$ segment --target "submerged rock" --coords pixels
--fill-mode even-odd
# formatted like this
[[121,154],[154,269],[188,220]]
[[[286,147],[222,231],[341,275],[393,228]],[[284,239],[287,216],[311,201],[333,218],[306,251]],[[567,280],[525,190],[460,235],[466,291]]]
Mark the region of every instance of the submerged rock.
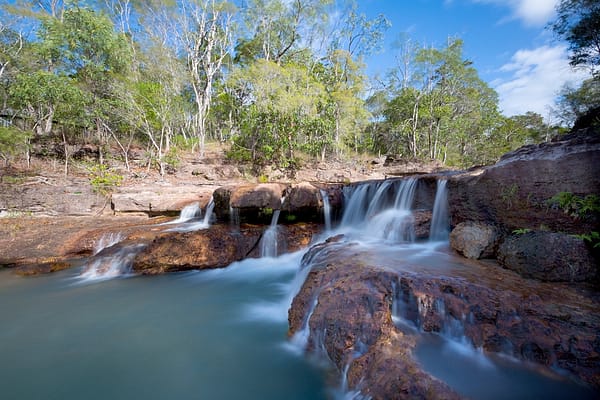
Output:
[[498,260],[505,268],[515,271],[525,277],[538,279],[543,281],[568,282],[582,282],[591,281],[597,278],[598,272],[597,262],[582,239],[567,234],[548,232],[531,232],[520,235],[513,235],[507,238],[500,246],[498,252]]

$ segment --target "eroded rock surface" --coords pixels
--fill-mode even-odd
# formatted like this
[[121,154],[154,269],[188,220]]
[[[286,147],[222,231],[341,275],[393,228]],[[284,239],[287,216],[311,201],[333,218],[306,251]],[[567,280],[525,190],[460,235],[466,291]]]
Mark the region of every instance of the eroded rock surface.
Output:
[[521,278],[513,272],[447,255],[439,265],[424,264],[392,249],[373,250],[338,238],[328,243],[315,246],[305,255],[304,268],[311,268],[304,285],[294,300],[289,313],[290,335],[302,330],[308,318],[310,329],[308,350],[315,353],[324,352],[342,375],[346,368],[349,387],[375,399],[432,398],[457,398],[456,394],[448,387],[423,371],[413,356],[414,340],[410,332],[397,328],[392,321],[392,309],[401,310],[397,317],[410,322],[424,332],[440,332],[451,326],[460,325],[474,346],[490,352],[501,352],[516,358],[531,361],[547,367],[558,367],[600,389],[600,304],[596,295],[568,286],[549,285]]
[[558,141],[526,146],[503,156],[499,162],[492,166],[463,173],[451,177],[448,184],[448,196],[453,225],[468,221],[475,221],[503,227],[508,231],[525,228],[570,233],[588,233],[598,229],[598,218],[574,218],[563,210],[550,206],[549,199],[561,192],[569,192],[581,197],[591,194],[600,195],[600,175],[597,170],[600,163],[600,135],[596,134],[566,135]]
[[538,279],[545,281],[581,282],[594,281],[598,274],[598,267],[597,263],[588,247],[582,239],[567,234],[548,232],[529,232],[521,235],[512,235],[505,240],[498,250],[498,261],[506,268],[517,272],[526,277]]

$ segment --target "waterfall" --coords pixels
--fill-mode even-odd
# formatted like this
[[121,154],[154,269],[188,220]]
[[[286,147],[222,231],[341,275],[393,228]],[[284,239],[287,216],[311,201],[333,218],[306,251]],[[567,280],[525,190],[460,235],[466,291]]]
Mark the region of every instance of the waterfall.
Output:
[[331,228],[331,209],[329,200],[329,196],[325,190],[321,189],[320,192],[323,203],[323,210],[324,216],[325,230],[330,232]]
[[438,180],[437,185],[430,230],[430,241],[444,241],[448,239],[449,233],[449,216],[447,192],[447,180]]
[[[264,232],[260,242],[260,253],[261,257],[277,257],[278,253],[278,244],[277,225],[281,209],[273,210],[273,213],[270,225]],[[281,205],[282,207],[285,200],[285,196],[281,200]]]
[[210,221],[212,216],[215,205],[212,195],[207,205],[205,212],[205,216],[203,220],[203,222],[206,226],[210,226]]
[[240,213],[239,208],[237,208],[230,206],[229,209],[229,217],[230,225],[235,228],[239,228],[240,224]]
[[[192,219],[188,219],[183,221],[179,227],[173,228],[167,231],[186,232],[193,231],[197,230],[206,229],[210,226],[210,221],[214,208],[214,201],[212,197],[211,197],[205,211],[205,215],[203,219],[199,221],[193,221]],[[199,218],[201,214],[201,210],[199,207],[195,214]],[[182,215],[183,217],[184,211],[187,207],[182,210]]]
[[93,254],[96,255],[104,249],[112,246],[118,243],[124,239],[123,235],[119,232],[115,233],[111,231],[110,233],[106,233],[102,235],[96,244],[94,248]]
[[[414,227],[414,220],[411,209],[418,180],[411,178],[400,181],[386,181],[374,183],[367,183],[354,188],[349,188],[343,193],[348,200],[342,220],[342,226],[346,228],[359,229],[364,237],[371,239],[381,239],[393,242],[413,242],[415,238]],[[390,202],[391,193],[395,190],[396,194],[393,203]]]
[[129,274],[134,259],[138,252],[142,250],[145,246],[141,244],[135,244],[122,247],[113,251],[111,250],[107,251],[106,254],[101,253],[95,256],[93,260],[89,263],[84,271],[78,276],[84,281],[92,281],[103,280],[123,276]]
[[184,223],[189,221],[193,219],[200,218],[201,216],[201,210],[200,206],[198,202],[189,204],[181,209],[179,217],[175,220],[167,223],[170,224],[175,224]]

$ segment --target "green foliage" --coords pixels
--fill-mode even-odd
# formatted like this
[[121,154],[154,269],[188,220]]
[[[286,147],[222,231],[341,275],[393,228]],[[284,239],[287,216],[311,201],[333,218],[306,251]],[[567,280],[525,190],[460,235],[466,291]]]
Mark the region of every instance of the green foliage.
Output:
[[31,137],[30,133],[21,130],[13,126],[4,127],[0,126],[0,155],[6,162],[18,152],[26,149],[28,140]]
[[575,66],[580,65],[585,65],[596,66],[600,65],[600,48],[597,43],[600,43],[600,3],[596,0],[561,0],[557,7],[557,19],[551,26],[553,30],[570,44],[571,57],[571,65]]
[[89,167],[88,170],[90,183],[94,192],[98,193],[104,196],[106,196],[113,192],[116,187],[120,186],[123,180],[123,176],[117,173],[113,172],[110,168],[103,164],[99,164]]
[[518,235],[522,235],[531,232],[532,230],[528,228],[520,228],[512,231],[512,233]]
[[513,207],[513,203],[516,199],[519,190],[519,186],[515,183],[511,185],[503,188],[501,192],[501,198],[502,200],[506,205],[509,209]]
[[547,200],[547,204],[551,207],[557,208],[569,215],[575,218],[585,218],[600,213],[600,198],[596,195],[587,195],[584,197],[578,196],[570,192],[563,191],[558,193],[551,198]]
[[572,235],[578,238],[583,240],[588,243],[595,249],[600,248],[600,232],[594,231],[591,232],[587,234]]

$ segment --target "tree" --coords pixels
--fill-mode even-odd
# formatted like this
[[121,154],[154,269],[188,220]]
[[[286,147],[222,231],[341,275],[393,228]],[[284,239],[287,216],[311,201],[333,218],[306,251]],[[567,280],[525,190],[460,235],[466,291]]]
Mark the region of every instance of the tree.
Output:
[[190,81],[194,94],[194,99],[196,106],[193,128],[200,141],[200,156],[203,156],[206,133],[206,125],[212,99],[214,81],[221,70],[224,61],[229,54],[232,40],[232,14],[234,10],[231,4],[212,0],[187,0],[182,2],[181,19],[177,28],[179,45],[187,62],[187,68],[190,75]]
[[232,72],[228,80],[229,92],[239,95],[235,101],[243,110],[238,121],[240,134],[233,141],[232,157],[252,162],[259,169],[269,162],[284,168],[294,167],[296,163],[295,151],[307,144],[314,144],[314,134],[321,136],[322,132],[321,127],[315,121],[322,118],[327,96],[323,85],[315,79],[306,66],[294,64],[280,65],[274,62],[261,59],[246,67],[239,67]]
[[595,76],[584,81],[579,88],[574,88],[566,85],[561,91],[554,112],[564,124],[571,126],[579,118],[585,115],[591,110],[600,106],[600,76]]
[[570,44],[571,57],[571,65],[576,66],[589,66],[593,70],[600,65],[600,3],[596,0],[561,0],[557,7],[558,18],[550,27]]
[[236,48],[236,60],[242,63],[249,63],[260,58],[277,63],[281,63],[285,61],[296,61],[299,54],[310,48],[315,39],[323,31],[328,15],[326,8],[333,0],[249,0],[242,10],[246,29],[248,34],[237,41]]

